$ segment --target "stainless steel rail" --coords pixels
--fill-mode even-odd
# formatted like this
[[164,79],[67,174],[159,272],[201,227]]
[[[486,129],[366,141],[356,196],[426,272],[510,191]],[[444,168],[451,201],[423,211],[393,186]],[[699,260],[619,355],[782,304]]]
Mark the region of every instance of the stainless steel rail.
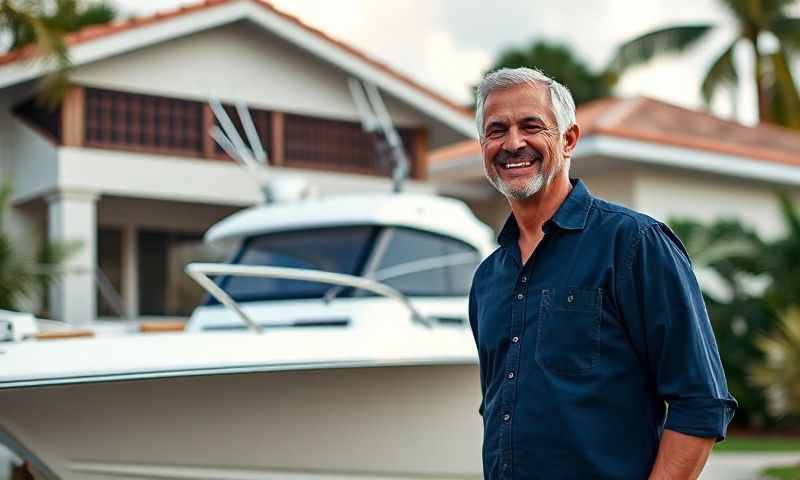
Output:
[[235,265],[220,263],[193,263],[186,266],[185,272],[217,300],[231,310],[245,322],[252,330],[258,333],[263,333],[263,328],[259,325],[248,315],[242,309],[227,293],[208,277],[208,275],[227,275],[307,281],[350,287],[366,290],[397,301],[409,310],[412,320],[428,327],[433,327],[432,321],[421,314],[404,294],[389,286],[374,280],[357,276],[323,271],[319,270],[282,267],[245,265]]

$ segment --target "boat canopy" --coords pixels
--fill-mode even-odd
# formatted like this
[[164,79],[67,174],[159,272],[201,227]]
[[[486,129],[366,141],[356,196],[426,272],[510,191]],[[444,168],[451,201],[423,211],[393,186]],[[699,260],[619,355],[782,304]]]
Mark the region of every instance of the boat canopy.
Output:
[[465,204],[458,200],[432,195],[413,193],[385,193],[368,194],[353,194],[321,197],[296,202],[271,204],[252,207],[232,215],[213,226],[205,235],[205,241],[212,242],[225,239],[242,238],[267,233],[353,225],[376,225],[405,227],[439,234],[454,238],[471,245],[484,255],[488,254],[495,246],[492,230],[477,219]]

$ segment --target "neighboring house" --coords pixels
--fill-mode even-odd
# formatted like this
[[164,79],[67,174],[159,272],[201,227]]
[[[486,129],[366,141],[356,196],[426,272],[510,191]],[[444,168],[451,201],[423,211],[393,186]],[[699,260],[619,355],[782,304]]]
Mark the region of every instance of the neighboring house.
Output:
[[[583,178],[594,195],[637,209],[663,221],[675,217],[690,218],[706,222],[725,217],[739,219],[769,238],[783,233],[783,223],[775,194],[779,189],[787,192],[800,202],[800,134],[774,126],[750,127],[648,98],[629,99],[604,99],[579,107],[577,115],[581,136],[571,162],[571,176]],[[475,139],[432,151],[430,159],[430,179],[440,192],[464,199],[486,223],[498,229],[508,214],[507,202],[490,185],[484,176],[480,147]]]
[[215,121],[206,101],[213,95],[229,106],[238,101],[246,102],[269,153],[273,176],[307,178],[322,194],[342,191],[391,189],[386,167],[376,163],[371,138],[363,132],[346,81],[352,76],[378,85],[411,160],[411,189],[430,189],[426,182],[428,150],[475,137],[471,113],[399,73],[258,0],[208,0],[203,3],[165,13],[85,29],[67,37],[73,66],[70,88],[61,106],[54,110],[43,109],[33,100],[36,82],[46,70],[30,49],[0,56],[0,180],[11,180],[14,192],[11,220],[15,234],[32,248],[44,234],[55,240],[80,240],[83,250],[69,262],[70,272],[50,295],[50,316],[77,324],[112,313],[105,301],[98,301],[94,275],[96,265],[121,294],[125,312],[132,316],[185,316],[201,297],[182,270],[188,260],[218,258],[219,254],[201,248],[201,236],[210,225],[239,209],[258,203],[262,195],[254,181],[216,146],[206,132]]

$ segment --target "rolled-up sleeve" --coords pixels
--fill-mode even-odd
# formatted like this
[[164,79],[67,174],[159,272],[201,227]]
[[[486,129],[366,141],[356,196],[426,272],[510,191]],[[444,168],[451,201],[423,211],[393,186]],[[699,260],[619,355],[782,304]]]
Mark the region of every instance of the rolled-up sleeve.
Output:
[[725,377],[717,346],[700,289],[683,245],[666,225],[657,223],[640,230],[630,247],[617,280],[617,304],[638,354],[646,363],[659,395],[668,405],[664,428],[693,436],[723,439],[737,404],[728,391]]

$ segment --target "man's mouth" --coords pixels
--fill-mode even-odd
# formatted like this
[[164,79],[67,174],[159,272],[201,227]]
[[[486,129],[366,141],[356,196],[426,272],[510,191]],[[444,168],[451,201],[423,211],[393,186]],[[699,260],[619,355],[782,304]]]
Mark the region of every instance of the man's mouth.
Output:
[[510,163],[500,164],[502,168],[507,170],[528,167],[532,165],[532,161],[520,161],[522,162],[518,162]]

